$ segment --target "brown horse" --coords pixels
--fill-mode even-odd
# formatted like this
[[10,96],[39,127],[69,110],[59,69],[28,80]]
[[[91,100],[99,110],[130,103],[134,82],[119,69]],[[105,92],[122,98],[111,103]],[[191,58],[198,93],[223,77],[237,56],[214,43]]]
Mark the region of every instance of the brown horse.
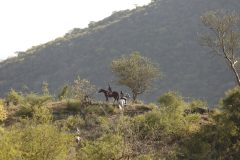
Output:
[[116,91],[111,91],[113,92],[109,91],[103,89],[100,89],[98,93],[104,93],[106,100],[107,102],[109,97],[113,97],[114,98],[114,102],[119,100],[119,93]]

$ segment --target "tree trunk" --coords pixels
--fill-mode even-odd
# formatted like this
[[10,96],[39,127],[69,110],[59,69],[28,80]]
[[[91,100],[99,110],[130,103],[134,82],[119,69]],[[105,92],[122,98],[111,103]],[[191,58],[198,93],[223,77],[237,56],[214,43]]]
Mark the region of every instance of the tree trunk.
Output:
[[137,97],[137,93],[133,92],[132,95],[133,93],[133,102],[136,102]]
[[228,61],[230,68],[234,73],[236,81],[238,86],[240,86],[240,79],[237,69],[236,70],[235,65],[239,62],[233,58],[232,60],[229,58],[225,51],[225,47],[223,47],[223,52],[227,61]]
[[240,85],[240,78],[236,68],[235,69],[235,65],[233,64],[231,64],[231,69],[233,70],[237,83],[239,87]]

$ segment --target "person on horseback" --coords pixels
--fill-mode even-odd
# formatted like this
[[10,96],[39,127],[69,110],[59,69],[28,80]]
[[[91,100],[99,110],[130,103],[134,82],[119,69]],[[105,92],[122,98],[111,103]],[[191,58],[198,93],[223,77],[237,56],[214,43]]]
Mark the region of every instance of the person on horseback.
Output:
[[121,96],[119,100],[118,105],[118,106],[121,111],[124,107],[125,106],[127,105],[127,99],[131,97],[130,96],[127,92],[125,96],[121,90],[121,94],[120,92]]
[[122,91],[120,93],[120,98],[124,97],[124,95]]
[[108,84],[108,94],[109,96],[112,95],[112,90],[110,86],[110,84]]

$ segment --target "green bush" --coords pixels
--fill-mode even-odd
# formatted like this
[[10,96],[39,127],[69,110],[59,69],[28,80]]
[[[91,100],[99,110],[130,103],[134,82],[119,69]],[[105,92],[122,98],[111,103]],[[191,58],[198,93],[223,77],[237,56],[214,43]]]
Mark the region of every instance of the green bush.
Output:
[[223,103],[222,109],[223,109],[227,119],[231,120],[240,130],[240,88],[238,87],[237,87],[233,89],[228,91],[226,94],[226,96],[222,101],[222,105]]
[[69,151],[69,149],[71,142],[70,136],[66,134],[61,132],[55,127],[51,125],[47,125],[46,124],[42,125],[37,125],[36,127],[26,128],[25,129],[20,132],[22,132],[20,136],[21,144],[21,154],[22,152],[23,159],[29,159],[40,160],[44,159],[61,160],[65,160]]
[[73,99],[69,99],[67,102],[67,110],[69,111],[76,112],[80,111],[81,103],[79,100]]
[[43,104],[49,101],[53,99],[52,98],[50,95],[39,95],[32,93],[27,95],[26,94],[24,101],[25,99],[25,103],[27,103],[31,106],[40,106],[45,105]]
[[50,124],[48,123],[52,122],[53,117],[51,112],[50,109],[49,109],[45,107],[36,107],[38,108],[34,108],[33,111],[33,115],[32,119],[35,124]]
[[122,154],[123,146],[123,138],[119,135],[114,135],[110,134],[112,135],[106,135],[94,141],[87,141],[85,145],[80,151],[80,153],[78,158],[81,159],[86,160],[84,159],[93,160],[102,160],[113,159],[117,159],[121,158]]
[[101,116],[108,116],[106,115],[114,113],[114,106],[110,104],[92,104],[94,105],[89,105],[86,109],[86,113],[91,114],[95,114]]
[[[76,131],[77,126],[78,128],[82,128],[85,127],[85,122],[83,118],[78,115],[72,115],[68,117],[67,118],[67,119],[62,120],[60,123],[62,125],[61,127],[65,130],[70,131],[74,131],[72,130]],[[59,122],[60,121],[56,122],[57,123],[59,123]],[[59,124],[55,124],[57,125]]]
[[158,98],[158,102],[160,105],[160,107],[164,108],[168,108],[169,112],[172,112],[169,110],[175,111],[173,112],[178,112],[183,113],[185,109],[187,109],[189,107],[187,103],[182,99],[184,98],[175,92],[168,92]]
[[23,100],[23,95],[22,97],[21,93],[19,93],[13,89],[11,89],[7,95],[6,99],[8,103],[12,103],[13,105],[17,105],[21,103]]
[[194,100],[190,103],[190,109],[201,108],[208,110],[206,109],[208,109],[207,104],[207,103],[202,101],[198,99]]
[[159,102],[161,106],[179,106],[185,103],[183,99],[180,95],[175,92],[168,92],[158,98],[158,102]]
[[63,87],[58,94],[58,96],[57,96],[59,100],[62,100],[66,98],[69,93],[68,94],[69,90],[69,86],[67,85],[63,86]]
[[209,124],[202,127],[200,131],[194,134],[190,139],[186,140],[180,148],[180,159],[230,159],[228,160],[240,159],[240,118],[240,88],[235,88],[227,92],[225,97],[222,100],[221,112],[215,113],[213,114],[213,118],[214,122]]
[[16,132],[16,130],[10,130],[12,131],[4,130],[6,129],[0,127],[0,159],[3,160],[9,160],[18,159],[22,159],[21,156],[22,154],[20,150],[20,144],[18,134],[19,136],[19,132]]
[[[187,122],[185,121],[185,117],[180,113],[169,110],[166,108],[162,108],[164,109],[155,109],[152,111],[145,114],[144,117],[141,115],[137,118],[138,124],[141,129],[140,132],[142,135],[152,139],[160,139],[164,137],[170,136],[174,136],[176,137],[184,135],[184,132],[188,131],[187,130]],[[141,122],[141,124],[138,123]]]
[[26,116],[31,117],[33,114],[35,108],[38,108],[43,106],[48,102],[53,99],[52,98],[52,97],[48,95],[39,95],[31,93],[32,94],[29,94],[24,97],[22,97],[23,99],[19,105],[20,105],[19,112],[18,110],[17,115],[22,116]]
[[4,108],[3,103],[0,99],[0,122],[1,122],[7,118],[7,112]]
[[16,127],[10,128],[6,131],[0,131],[0,140],[1,138],[0,145],[1,149],[0,150],[0,159],[5,160],[21,159],[28,160],[41,160],[46,159],[46,160],[50,159],[55,160],[65,160],[68,155],[70,146],[72,145],[72,137],[68,134],[61,132],[55,127],[49,124],[42,124],[44,125],[29,126],[17,128]]

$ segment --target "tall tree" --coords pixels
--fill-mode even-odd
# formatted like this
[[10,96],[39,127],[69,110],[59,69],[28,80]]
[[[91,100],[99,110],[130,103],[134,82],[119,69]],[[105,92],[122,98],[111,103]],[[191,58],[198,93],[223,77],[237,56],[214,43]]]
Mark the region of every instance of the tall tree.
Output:
[[228,13],[221,11],[213,12],[215,11],[209,11],[202,16],[201,19],[204,25],[210,29],[210,34],[202,36],[203,44],[204,45],[211,48],[214,52],[225,58],[226,61],[230,68],[233,72],[237,83],[239,87],[240,85],[240,77],[238,69],[239,67],[239,62],[240,44],[240,16],[233,12],[232,13]]
[[72,97],[76,98],[82,101],[86,96],[88,97],[92,95],[96,90],[96,89],[95,85],[91,84],[91,82],[90,81],[86,79],[81,79],[78,75],[77,77],[74,81],[71,87],[71,91],[70,91],[72,95]]
[[120,85],[124,85],[131,89],[133,100],[134,101],[136,100],[138,95],[143,93],[148,90],[149,90],[152,85],[153,80],[154,80],[159,77],[160,73],[159,69],[156,64],[152,63],[148,58],[141,56],[139,52],[134,52],[128,56],[123,56],[120,58],[113,60],[112,63],[111,67],[113,72],[118,78],[118,82]]

